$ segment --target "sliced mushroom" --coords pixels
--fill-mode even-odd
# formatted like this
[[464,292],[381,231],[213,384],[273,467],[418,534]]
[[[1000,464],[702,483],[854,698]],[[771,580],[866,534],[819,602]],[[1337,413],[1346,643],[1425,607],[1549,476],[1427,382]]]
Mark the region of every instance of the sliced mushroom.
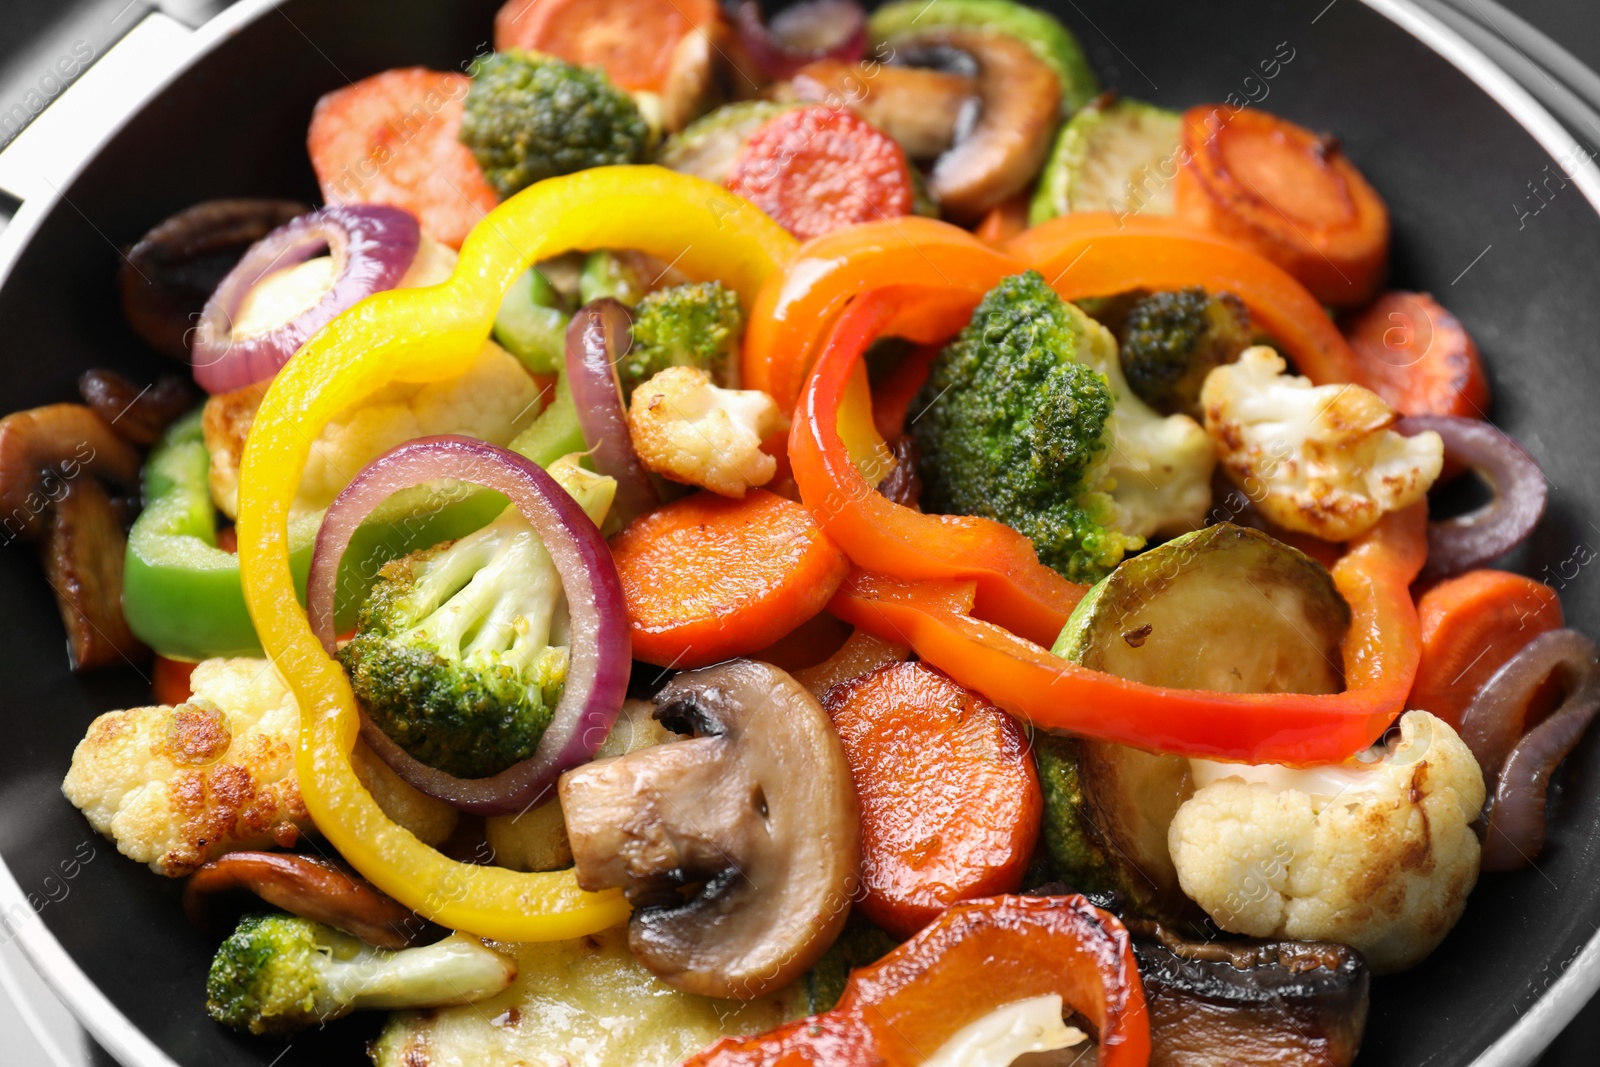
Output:
[[42,557],[67,631],[73,667],[78,671],[142,658],[147,652],[128,630],[121,611],[122,574],[126,546],[124,501],[137,498],[140,460],[136,449],[115,434],[88,406],[57,404],[15,413],[0,420],[0,524],[5,540],[45,541]]
[[207,863],[190,876],[184,888],[183,905],[189,920],[206,931],[225,928],[220,919],[238,917],[225,907],[223,898],[249,893],[294,915],[335,926],[374,946],[397,950],[442,936],[444,932],[366,882],[329,861],[298,854],[238,850]]
[[922,67],[888,66],[874,62],[852,63],[827,58],[807,65],[775,93],[776,99],[826,103],[831,106],[848,105],[897,141],[912,159],[931,160],[950,148],[960,132],[973,126],[980,110],[980,83],[977,77]]
[[86,371],[79,379],[79,391],[85,403],[123,438],[135,445],[152,445],[172,422],[198,405],[201,397],[189,378],[166,374],[151,385],[142,388],[121,374],[103,368]]
[[748,999],[788,983],[808,969],[836,938],[846,919],[861,857],[858,808],[842,746],[817,700],[785,672],[762,662],[740,660],[677,676],[656,696],[658,722],[689,738],[583,766],[562,776],[559,791],[580,887],[591,890],[620,887],[635,906],[629,930],[631,948],[640,962],[680,990],[712,997]]
[[162,353],[185,362],[189,361],[189,333],[205,303],[225,275],[251,245],[276,228],[311,210],[308,205],[288,200],[251,199],[224,199],[201,202],[172,216],[145,234],[127,253],[119,272],[118,283],[125,318],[135,333]]
[[937,159],[929,175],[929,190],[944,212],[960,221],[975,220],[1010,197],[1024,190],[1037,174],[1049,150],[1052,134],[1059,120],[1060,80],[1025,44],[1009,36],[954,29],[919,34],[914,42],[918,47],[949,48],[970,55],[978,65],[981,113],[974,128]]
[[1203,942],[1185,940],[1153,923],[1129,922],[1151,1020],[1151,1067],[1249,1067],[1300,1063],[1348,1067],[1359,1048],[1368,1009],[1369,971],[1359,952],[1334,943],[1281,941]]

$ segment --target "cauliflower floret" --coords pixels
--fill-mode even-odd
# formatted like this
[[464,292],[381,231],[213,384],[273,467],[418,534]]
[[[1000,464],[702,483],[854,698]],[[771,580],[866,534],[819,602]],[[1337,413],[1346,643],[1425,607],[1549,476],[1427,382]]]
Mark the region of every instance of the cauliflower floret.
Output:
[[710,374],[700,368],[668,367],[635,389],[627,417],[633,446],[645,467],[672,480],[697,485],[727,497],[742,498],[749,488],[767,483],[776,473],[776,458],[761,451],[762,440],[787,427],[787,421],[771,397],[757,390],[725,390],[713,384]]
[[1207,378],[1201,396],[1206,429],[1216,443],[1219,458],[1229,476],[1270,520],[1283,527],[1331,541],[1345,541],[1372,528],[1386,512],[1399,510],[1421,499],[1440,474],[1443,458],[1442,439],[1432,430],[1407,439],[1390,429],[1399,416],[1373,392],[1353,384],[1314,387],[1308,379],[1285,374],[1286,362],[1267,346],[1248,348],[1236,363],[1216,368]]
[[1114,336],[1102,324],[1090,321],[1081,359],[1106,377],[1116,400],[1110,422],[1113,441],[1106,472],[1115,483],[1110,493],[1117,508],[1117,528],[1127,534],[1145,539],[1187,532],[1203,525],[1212,500],[1211,479],[1217,458],[1210,437],[1194,419],[1184,414],[1162,416],[1131,391],[1122,368]]
[[[540,389],[517,359],[489,340],[470,369],[458,378],[423,384],[392,383],[330,423],[313,444],[292,513],[307,514],[323,510],[367,463],[407,440],[426,435],[463,433],[505,446],[540,413]],[[230,518],[236,518],[239,468],[248,430],[270,382],[263,382],[209,399],[202,424],[211,461],[210,484],[215,505]],[[331,279],[332,261],[326,256],[266,276],[246,297],[235,323],[236,334],[264,333],[314,303]],[[439,283],[451,276],[456,258],[452,249],[424,237],[411,266],[396,288],[420,287]]]
[[1169,829],[1169,847],[1183,890],[1225,930],[1254,937],[1337,941],[1361,950],[1375,973],[1390,973],[1416,965],[1434,949],[1460,917],[1479,870],[1480,844],[1471,826],[1486,799],[1483,779],[1473,754],[1448,725],[1426,712],[1410,711],[1400,720],[1401,739],[1375,762],[1298,771],[1277,767],[1244,767],[1193,761],[1198,791],[1180,807]]
[[[313,829],[295,778],[294,756],[300,716],[294,698],[267,660],[243,658],[207,660],[196,666],[190,682],[194,696],[183,705],[142,707],[99,715],[77,747],[62,787],[67,798],[82,810],[95,830],[113,839],[123,854],[167,876],[184,876],[212,858],[235,849],[293,846],[301,832]],[[358,744],[356,770],[385,811],[426,841],[441,842],[455,826],[455,812],[448,805],[418,793]]]

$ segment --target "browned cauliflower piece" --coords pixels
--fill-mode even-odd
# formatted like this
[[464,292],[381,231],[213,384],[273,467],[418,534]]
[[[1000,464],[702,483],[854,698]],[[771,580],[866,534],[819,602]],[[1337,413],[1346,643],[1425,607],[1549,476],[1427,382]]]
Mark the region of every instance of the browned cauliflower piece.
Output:
[[[208,660],[196,666],[191,681],[193,698],[178,706],[150,706],[110,712],[95,719],[76,749],[62,788],[67,798],[83,811],[94,829],[112,839],[123,854],[166,876],[184,876],[214,857],[233,850],[293,846],[301,833],[314,830],[295,778],[294,754],[299,724],[297,703],[268,660],[241,658]],[[441,842],[453,829],[457,814],[446,804],[418,793],[358,744],[356,772],[390,816],[428,842]]]

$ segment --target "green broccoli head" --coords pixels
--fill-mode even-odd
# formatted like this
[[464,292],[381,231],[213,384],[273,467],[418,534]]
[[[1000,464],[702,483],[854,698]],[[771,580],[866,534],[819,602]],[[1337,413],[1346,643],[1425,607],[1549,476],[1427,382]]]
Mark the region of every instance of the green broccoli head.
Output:
[[737,292],[714,281],[676,286],[648,294],[635,307],[632,326],[632,346],[617,368],[626,395],[630,396],[634,388],[668,367],[687,366],[708,371],[716,382],[727,386],[731,379],[730,366],[737,353],[743,327],[743,314]]
[[639,163],[647,158],[650,136],[648,126],[632,99],[601,72],[572,65],[554,57],[515,50],[494,53],[476,66],[458,138],[471,150],[490,184],[503,198],[544,179],[599,166]]
[[[354,690],[373,722],[415,759],[458,777],[488,777],[534,755],[564,690],[568,661],[560,622],[564,601],[560,574],[531,525],[512,507],[485,528],[460,539],[386,563],[358,613],[356,635],[337,653]],[[550,469],[599,524],[615,491],[615,481],[587,473],[568,456]]]
[[474,939],[456,935],[431,945],[395,951],[375,948],[332,927],[289,914],[246,915],[215,954],[207,979],[207,1011],[213,1019],[237,1030],[282,1036],[335,1019],[357,1009],[426,1007],[473,1002],[504,990],[515,977],[515,964]]
[[1210,294],[1198,287],[1148,294],[1132,303],[1116,332],[1121,339],[1120,356],[1122,368],[1132,391],[1162,414],[1181,413],[1200,418],[1199,394],[1207,376],[1213,368],[1235,361],[1253,339],[1249,312],[1240,300],[1231,293]]
[[912,410],[920,413],[910,425],[922,453],[923,505],[931,511],[986,516],[1007,524],[1032,539],[1041,561],[1075,582],[1097,581],[1142,541],[1119,532],[1106,474],[1115,396],[1105,376],[1084,363],[1097,328],[1082,312],[1061,300],[1036,271],[1006,278],[983,299],[965,330],[933,361],[930,376]]

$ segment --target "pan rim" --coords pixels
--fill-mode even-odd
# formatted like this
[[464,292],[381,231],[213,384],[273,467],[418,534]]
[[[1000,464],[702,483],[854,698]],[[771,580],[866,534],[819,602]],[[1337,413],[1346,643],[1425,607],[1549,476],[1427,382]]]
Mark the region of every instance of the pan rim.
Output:
[[[30,964],[94,1039],[125,1067],[180,1067],[150,1037],[132,1023],[88,977],[36,914],[4,859],[0,856],[0,940],[15,939]],[[1411,0],[1359,0],[1441,56],[1488,95],[1559,164],[1600,217],[1600,167],[1546,108],[1473,44]],[[0,289],[4,285],[41,224],[66,199],[65,192],[130,120],[211,51],[280,4],[282,0],[240,0],[195,31],[183,60],[165,77],[152,86],[113,128],[86,152],[50,195],[28,199],[0,233]],[[1600,988],[1600,935],[1590,939],[1535,1004],[1473,1061],[1472,1067],[1523,1067],[1534,1060]]]

